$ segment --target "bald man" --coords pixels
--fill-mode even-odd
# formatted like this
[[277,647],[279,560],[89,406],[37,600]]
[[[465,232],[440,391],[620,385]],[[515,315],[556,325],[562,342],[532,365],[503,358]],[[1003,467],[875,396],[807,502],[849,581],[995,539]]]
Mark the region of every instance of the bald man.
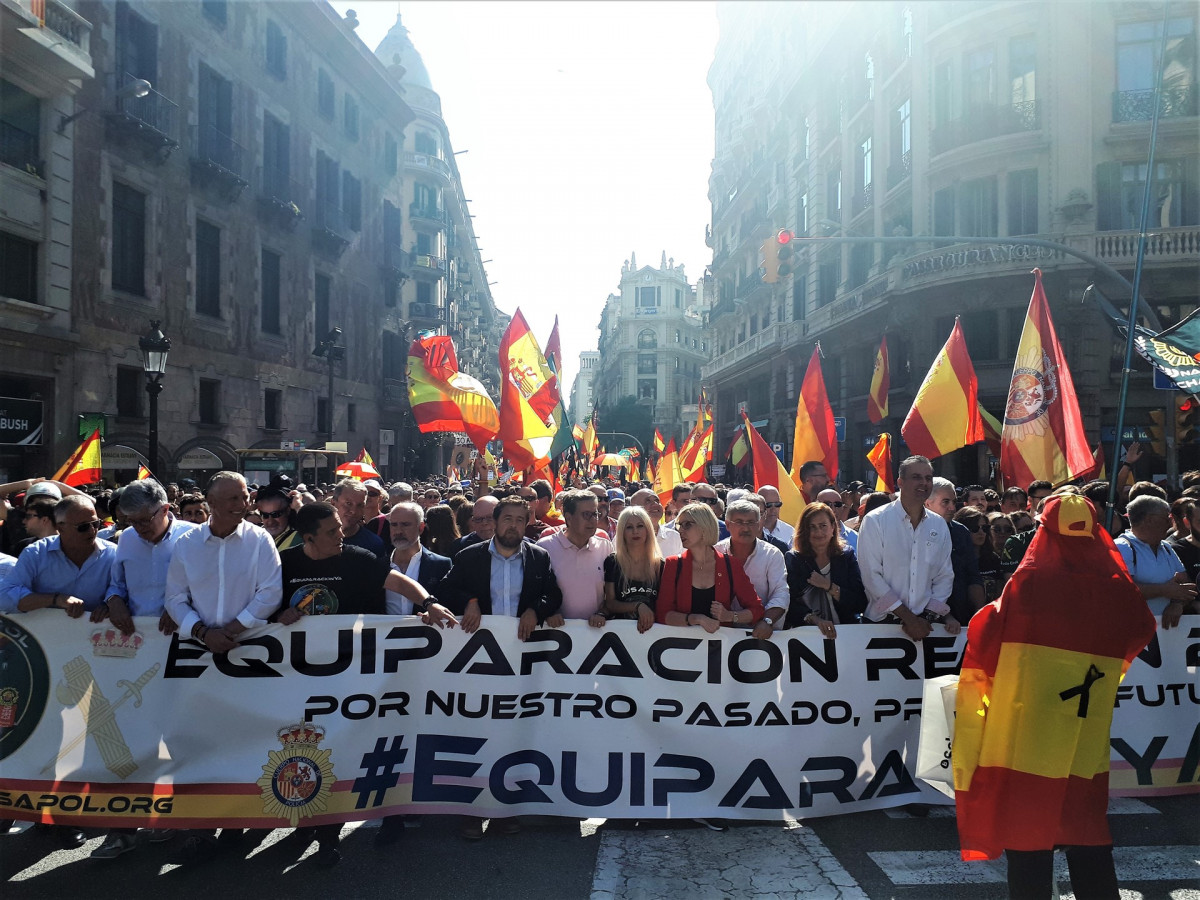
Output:
[[827,488],[818,493],[816,500],[831,507],[838,523],[839,535],[844,543],[857,552],[857,545],[858,533],[846,527],[846,519],[849,511],[849,507],[838,490],[831,488]]

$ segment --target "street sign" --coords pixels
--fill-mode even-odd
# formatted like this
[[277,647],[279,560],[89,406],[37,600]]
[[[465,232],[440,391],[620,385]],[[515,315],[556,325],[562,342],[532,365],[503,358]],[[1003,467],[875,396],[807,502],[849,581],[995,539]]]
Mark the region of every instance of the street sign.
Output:
[[771,444],[771,449],[780,460],[782,463],[783,459],[784,447],[783,443],[773,442]]
[[723,464],[712,464],[710,467],[711,476],[716,477],[724,477],[726,470],[726,466]]
[[1153,388],[1160,390],[1167,390],[1172,391],[1179,390],[1179,385],[1171,378],[1156,366],[1153,369]]
[[845,441],[846,431],[846,417],[834,417],[835,427],[835,433],[837,442],[841,443]]

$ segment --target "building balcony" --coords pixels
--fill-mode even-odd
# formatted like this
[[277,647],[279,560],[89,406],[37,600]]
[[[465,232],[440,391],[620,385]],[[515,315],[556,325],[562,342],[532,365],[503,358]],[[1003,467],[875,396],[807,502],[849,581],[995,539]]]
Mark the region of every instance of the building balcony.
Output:
[[411,174],[424,174],[436,176],[449,185],[453,180],[451,170],[447,162],[433,155],[420,153],[404,152],[404,166]]
[[216,187],[232,199],[236,199],[248,184],[244,169],[245,151],[231,137],[212,126],[197,126],[193,133],[192,150],[192,170],[197,179]]
[[15,0],[8,8],[16,7],[15,17],[29,23],[24,28],[18,23],[5,23],[3,30],[3,56],[14,62],[20,61],[52,78],[64,82],[93,78],[95,74],[90,55],[91,23],[59,0]]
[[903,153],[899,158],[888,167],[887,174],[887,182],[889,190],[893,189],[901,184],[902,182],[911,177],[912,167],[912,154],[910,150]]
[[449,217],[447,212],[432,205],[427,205],[412,203],[409,208],[409,221],[415,227],[420,227],[428,231],[434,231],[445,230],[449,222]]
[[39,158],[39,143],[37,135],[23,130],[6,122],[0,121],[0,162],[44,179],[44,161]]
[[742,370],[757,355],[774,355],[781,350],[789,334],[788,322],[777,322],[748,338],[723,354],[716,356],[708,363],[701,368],[701,376],[706,379],[730,372],[735,368]]
[[411,271],[416,276],[428,280],[439,280],[446,277],[448,270],[447,260],[433,255],[413,252],[411,256]]
[[1006,135],[1037,131],[1041,129],[1039,101],[1031,100],[1004,105],[978,106],[968,110],[962,118],[948,122],[933,129],[932,136],[933,154],[937,155],[967,144]]
[[302,194],[296,183],[288,177],[288,172],[272,167],[263,166],[259,173],[258,200],[259,213],[264,219],[292,232],[305,217],[299,203]]
[[[143,97],[117,97],[114,111],[106,113],[106,119],[111,130],[141,142],[163,160],[179,145],[178,132],[179,111],[177,104],[156,90],[152,89]],[[116,87],[118,91],[137,78],[129,73],[125,73],[117,79]]]
[[447,310],[435,304],[411,302],[409,306],[409,319],[441,324],[448,321]]
[[312,238],[314,247],[335,257],[340,257],[352,240],[352,233],[348,225],[344,211],[338,206],[327,203],[316,204]]
[[[1175,262],[1194,267],[1200,254],[1200,227],[1190,226],[1177,228],[1159,229],[1147,234],[1145,258],[1157,262]],[[1139,233],[1134,231],[1122,232],[1099,232],[1094,237],[1093,255],[1115,266],[1133,266],[1136,262]]]
[[[1112,96],[1112,114],[1114,123],[1149,121],[1154,117],[1154,90],[1116,91]],[[1199,92],[1195,83],[1174,87],[1163,87],[1159,107],[1160,118],[1173,118],[1191,116],[1197,116]]]
[[397,244],[385,243],[383,254],[385,276],[396,281],[402,281],[407,278],[408,270],[408,254]]

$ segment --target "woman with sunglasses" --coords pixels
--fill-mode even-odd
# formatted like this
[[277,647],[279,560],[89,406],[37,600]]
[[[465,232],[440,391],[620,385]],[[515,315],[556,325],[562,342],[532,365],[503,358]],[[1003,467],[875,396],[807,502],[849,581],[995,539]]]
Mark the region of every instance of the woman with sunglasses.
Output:
[[664,562],[655,535],[655,528],[649,515],[642,507],[630,506],[623,510],[618,518],[615,531],[614,552],[604,560],[604,612],[613,618],[637,619],[639,632],[645,633],[655,622],[655,608]]
[[675,521],[684,551],[682,555],[669,557],[665,563],[658,590],[656,620],[661,624],[699,626],[714,634],[722,625],[719,615],[733,610],[732,600],[736,598],[741,607],[727,624],[742,628],[754,624],[754,637],[769,639],[772,632],[770,624],[763,621],[764,608],[739,560],[715,550],[714,546],[719,539],[717,518],[708,504],[694,502],[684,506]]
[[836,638],[836,624],[854,624],[865,610],[867,600],[855,554],[840,537],[837,519],[832,509],[824,502],[813,502],[806,506],[797,524],[792,550],[784,554],[791,600],[785,622],[786,629],[802,625],[815,625],[825,638]]
[[991,539],[991,524],[985,514],[974,506],[966,506],[956,512],[953,519],[966,527],[971,534],[972,544],[977,554],[980,573],[984,582],[985,602],[989,603],[999,597],[1006,579],[1002,572],[999,554],[994,551]]

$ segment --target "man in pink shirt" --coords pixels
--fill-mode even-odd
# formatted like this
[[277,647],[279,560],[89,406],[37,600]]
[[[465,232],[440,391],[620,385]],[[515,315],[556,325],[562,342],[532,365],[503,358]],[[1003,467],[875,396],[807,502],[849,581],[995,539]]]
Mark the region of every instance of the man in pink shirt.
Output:
[[536,543],[548,552],[563,598],[559,613],[549,618],[546,623],[552,627],[562,626],[564,618],[587,619],[593,626],[602,627],[606,620],[600,612],[603,601],[603,561],[614,551],[611,542],[596,535],[599,515],[597,497],[588,490],[574,490],[566,493],[563,499],[563,511],[566,523],[564,530],[546,536]]

